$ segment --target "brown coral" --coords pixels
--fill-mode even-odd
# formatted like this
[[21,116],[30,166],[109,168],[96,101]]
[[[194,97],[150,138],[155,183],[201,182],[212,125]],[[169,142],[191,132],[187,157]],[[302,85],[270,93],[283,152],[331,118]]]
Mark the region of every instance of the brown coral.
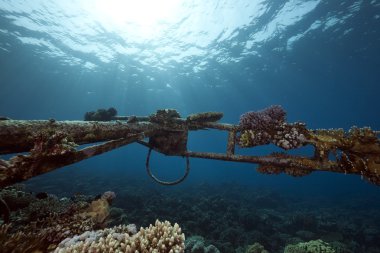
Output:
[[104,197],[94,201],[89,204],[85,202],[73,202],[67,199],[63,199],[59,200],[50,196],[46,199],[40,200],[36,199],[29,206],[18,211],[17,217],[11,215],[10,224],[1,226],[0,229],[0,245],[2,245],[1,252],[33,252],[37,250],[41,252],[47,252],[53,250],[57,247],[58,243],[68,237],[98,228],[103,226],[109,213],[109,203]]

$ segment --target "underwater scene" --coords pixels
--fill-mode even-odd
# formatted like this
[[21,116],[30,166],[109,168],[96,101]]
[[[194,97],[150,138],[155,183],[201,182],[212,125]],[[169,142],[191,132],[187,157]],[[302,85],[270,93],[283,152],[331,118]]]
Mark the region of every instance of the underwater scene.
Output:
[[0,253],[88,252],[165,253],[380,253],[380,0],[57,0],[0,0]]

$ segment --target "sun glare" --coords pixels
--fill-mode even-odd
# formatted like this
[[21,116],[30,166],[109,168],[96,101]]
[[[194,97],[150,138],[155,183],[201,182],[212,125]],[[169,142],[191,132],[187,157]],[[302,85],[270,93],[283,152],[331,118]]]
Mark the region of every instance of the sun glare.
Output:
[[129,29],[132,27],[137,30],[141,34],[157,33],[162,27],[173,22],[173,20],[178,12],[181,1],[177,0],[160,0],[162,1],[154,0],[97,0],[93,2],[95,8],[89,11],[95,15],[95,19],[107,27],[112,26],[118,30]]

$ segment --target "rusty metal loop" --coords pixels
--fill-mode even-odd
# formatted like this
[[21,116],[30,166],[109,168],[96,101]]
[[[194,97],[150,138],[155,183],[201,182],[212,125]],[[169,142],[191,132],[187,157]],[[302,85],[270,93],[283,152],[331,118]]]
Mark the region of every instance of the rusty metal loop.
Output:
[[10,220],[10,210],[6,202],[0,197],[0,217],[2,217],[4,222],[4,223],[8,223]]
[[175,181],[163,181],[159,179],[155,176],[152,173],[149,165],[152,148],[150,148],[147,155],[146,162],[146,170],[149,176],[155,181],[160,184],[169,186],[174,185],[176,185],[184,181],[185,179],[188,175],[190,170],[190,165],[189,158],[190,157],[186,156],[186,169],[185,173],[182,177]]

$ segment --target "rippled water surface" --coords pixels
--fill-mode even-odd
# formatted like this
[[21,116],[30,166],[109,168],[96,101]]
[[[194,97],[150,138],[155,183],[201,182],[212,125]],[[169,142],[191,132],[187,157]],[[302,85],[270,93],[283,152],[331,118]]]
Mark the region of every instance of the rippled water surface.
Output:
[[[331,34],[336,39],[348,36],[355,31],[355,26],[365,18],[368,24],[377,21],[380,17],[378,13],[378,1],[331,1],[313,0],[267,1],[263,0],[247,1],[176,1],[172,0],[162,1],[83,0],[79,1],[1,1],[0,6],[2,22],[1,32],[3,38],[14,37],[22,43],[34,46],[34,51],[44,57],[57,58],[62,64],[79,65],[95,72],[108,63],[122,70],[127,70],[136,75],[143,75],[146,68],[154,72],[164,71],[175,72],[178,76],[209,70],[212,61],[222,65],[254,58],[259,62],[268,49],[276,53],[291,51],[302,39]],[[0,47],[5,51],[11,51],[13,46],[3,41]],[[365,33],[373,32],[370,28]]]

